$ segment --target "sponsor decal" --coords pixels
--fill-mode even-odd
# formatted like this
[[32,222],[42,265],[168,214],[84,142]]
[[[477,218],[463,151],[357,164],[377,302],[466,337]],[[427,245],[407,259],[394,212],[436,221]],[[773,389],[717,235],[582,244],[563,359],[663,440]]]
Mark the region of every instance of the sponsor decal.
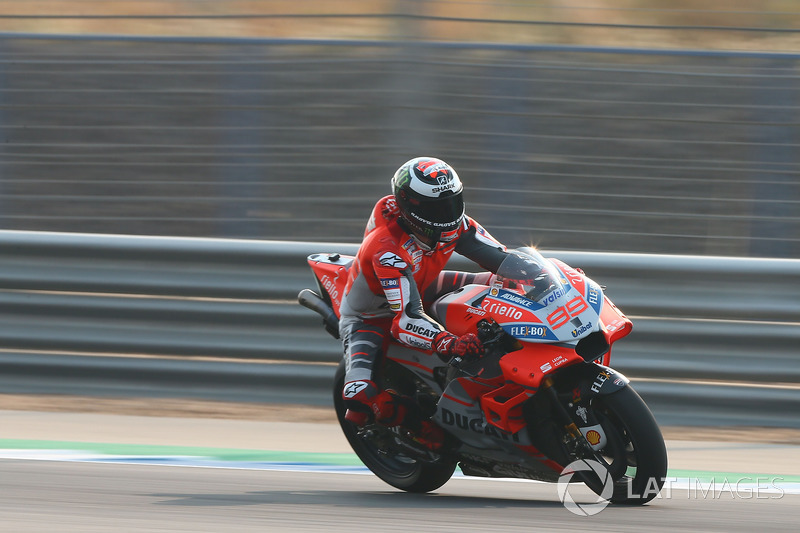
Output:
[[591,387],[591,392],[599,393],[602,386],[610,377],[611,379],[612,373],[608,370],[602,370],[597,376],[594,381]]
[[440,240],[442,242],[448,242],[452,241],[457,238],[458,234],[458,229],[455,230],[441,233]]
[[395,186],[398,188],[403,188],[410,180],[410,175],[408,170],[405,166],[399,170],[395,178]]
[[[340,304],[339,293],[336,287],[335,281],[328,276],[324,274],[320,280],[322,285],[328,293],[335,304],[337,308]],[[337,277],[338,279],[338,272]]]
[[539,307],[533,302],[514,293],[508,291],[502,290],[498,296],[498,298],[511,302],[517,305],[522,306],[529,309],[534,309]]
[[411,347],[420,349],[427,350],[431,348],[430,343],[422,340],[414,336],[405,334],[400,334],[399,340],[406,345]]
[[452,221],[443,223],[433,222],[428,222],[435,227],[440,227],[445,228],[450,227],[455,224],[458,223],[458,219]]
[[511,305],[505,305],[501,303],[488,301],[484,303],[483,309],[488,312],[498,316],[507,317],[516,320],[520,320],[523,315],[523,311],[516,307]]
[[379,261],[381,265],[394,268],[402,269],[408,267],[404,260],[395,254],[390,252],[386,252],[380,257]]
[[404,325],[405,330],[416,334],[422,336],[429,338],[433,338],[440,331],[431,329],[423,325],[416,324],[409,322]]
[[472,314],[483,317],[487,314],[484,310],[477,308],[472,307],[468,307],[465,312]]
[[575,339],[581,335],[586,332],[592,330],[593,326],[591,322],[588,323],[578,328],[572,330],[572,335]]
[[444,186],[436,187],[432,188],[431,192],[434,193],[439,193],[445,191],[454,189],[456,184],[455,183],[451,183],[449,184]]
[[439,228],[449,228],[460,223],[462,216],[448,222],[436,222],[423,218],[414,212],[408,214],[413,218],[421,223],[423,227],[417,226],[415,228],[416,230],[430,236],[433,236],[433,230],[429,228],[431,226]]
[[505,441],[520,442],[519,434],[512,434],[505,432],[486,422],[480,417],[474,418],[470,418],[463,414],[451,411],[445,408],[441,408],[441,420],[444,425],[471,431],[475,433],[481,434]]
[[564,276],[565,274],[568,279],[562,277],[562,284],[568,287],[574,287],[581,293],[583,293],[585,289],[586,279],[579,270],[574,269],[562,262],[554,260],[554,262]]
[[453,339],[453,337],[447,336],[440,341],[436,347],[437,352],[446,352],[448,349]]
[[568,277],[569,277],[572,284],[577,285],[579,284],[583,277],[582,273],[577,270],[570,267],[564,263],[558,262],[559,269]]
[[[475,237],[478,241],[491,246],[498,246],[499,244],[485,229],[476,223],[474,227],[476,227]],[[465,228],[469,225],[465,224]]]
[[587,297],[587,299],[593,307],[599,305],[600,291],[595,287],[590,285]]
[[402,290],[399,288],[384,288],[384,293],[387,299],[389,306],[392,311],[397,312],[401,311],[402,307]]
[[559,355],[551,361],[540,366],[540,370],[544,373],[548,372],[554,368],[558,367],[569,361],[569,359],[561,355]]
[[520,325],[514,325],[507,329],[511,335],[518,338],[546,338],[550,337],[548,328],[542,326]]
[[396,303],[401,304],[401,290],[398,288],[394,289],[388,289],[384,291],[387,298],[391,303]]
[[399,287],[399,279],[397,278],[381,278],[380,281],[381,286],[386,289],[387,288],[395,288]]
[[576,410],[576,414],[582,419],[584,423],[588,423],[588,416],[587,418],[588,411],[585,407],[581,406],[579,406]]
[[579,403],[581,400],[581,391],[580,387],[575,387],[572,392],[572,402],[575,403]]
[[496,297],[498,295],[499,291],[500,290],[496,287],[492,287],[490,290],[490,296]]
[[588,442],[593,446],[597,445],[601,440],[601,436],[599,432],[595,430],[591,430],[587,432],[585,436]]
[[546,306],[554,302],[565,295],[566,291],[562,289],[557,289],[552,292],[547,296],[539,301],[542,305]]
[[382,215],[385,219],[389,220],[395,217],[399,214],[399,209],[397,205],[396,199],[393,197],[389,197],[385,202],[384,206],[382,210]]
[[588,443],[592,446],[593,449],[598,450],[602,449],[608,443],[604,430],[600,424],[596,424],[594,425],[580,428],[580,429]]
[[352,398],[365,389],[370,385],[366,382],[362,381],[355,381],[347,384],[344,389],[344,398]]
[[508,333],[517,338],[555,338],[546,327],[540,325],[528,324],[514,324],[512,325],[504,325],[503,327]]

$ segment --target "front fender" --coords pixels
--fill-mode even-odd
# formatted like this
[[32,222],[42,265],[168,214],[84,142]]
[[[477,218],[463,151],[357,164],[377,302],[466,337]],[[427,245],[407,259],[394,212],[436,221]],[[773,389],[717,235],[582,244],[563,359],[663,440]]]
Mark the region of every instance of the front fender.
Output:
[[557,390],[562,393],[572,392],[572,396],[576,399],[581,398],[586,399],[596,396],[608,395],[628,386],[630,380],[620,372],[598,363],[590,362],[591,363],[578,364],[565,368],[554,376],[554,380]]
[[[562,465],[567,465],[575,457],[564,447],[564,438],[570,432],[563,415],[567,415],[585,436],[591,433],[596,434],[597,440],[586,440],[595,451],[601,449],[607,438],[598,420],[592,414],[592,409],[588,408],[593,398],[611,395],[628,386],[629,380],[624,375],[609,367],[593,362],[581,362],[558,369],[548,376],[552,379],[552,388],[557,396],[539,393],[527,400],[523,406],[523,413],[529,428],[529,434],[534,445],[548,457]],[[554,405],[556,401],[561,405]]]
[[596,372],[589,388],[589,392],[598,395],[606,395],[611,394],[627,386],[631,381],[621,373],[607,366],[593,363],[591,364]]

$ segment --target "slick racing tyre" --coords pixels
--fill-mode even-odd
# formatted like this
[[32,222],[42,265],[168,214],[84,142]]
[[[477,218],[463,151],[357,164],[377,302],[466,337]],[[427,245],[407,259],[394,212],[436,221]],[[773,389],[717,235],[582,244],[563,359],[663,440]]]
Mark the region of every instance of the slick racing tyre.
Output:
[[448,461],[432,463],[419,460],[386,446],[387,435],[391,439],[391,432],[386,428],[380,428],[371,435],[359,434],[359,427],[345,419],[346,408],[342,396],[344,382],[345,366],[343,361],[337,369],[333,394],[334,405],[339,423],[349,443],[362,462],[377,476],[385,482],[394,487],[408,492],[423,493],[438,489],[450,479],[457,463]]
[[[617,504],[640,505],[648,502],[658,495],[664,483],[667,472],[667,454],[662,434],[650,410],[632,387],[628,386],[611,394],[596,397],[592,401],[592,410],[602,426],[608,439],[604,448],[597,453],[596,460],[605,465],[614,484],[613,491],[610,501]],[[600,495],[600,487],[596,480],[587,480],[587,485]]]

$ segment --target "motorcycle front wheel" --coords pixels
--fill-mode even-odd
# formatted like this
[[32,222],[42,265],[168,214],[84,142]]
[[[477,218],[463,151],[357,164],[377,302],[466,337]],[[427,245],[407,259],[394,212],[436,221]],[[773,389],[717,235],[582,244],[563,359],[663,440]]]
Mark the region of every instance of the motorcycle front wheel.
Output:
[[[649,408],[632,387],[628,386],[608,395],[595,397],[592,401],[593,411],[605,431],[608,440],[605,446],[596,456],[597,460],[604,464],[613,483],[613,494],[610,499],[612,503],[632,505],[640,505],[646,503],[656,497],[664,484],[667,473],[667,455],[664,440],[659,428]],[[599,494],[602,483],[595,481],[586,483]]]
[[345,372],[345,364],[341,362],[336,372],[333,393],[333,399],[338,421],[349,443],[362,462],[378,477],[393,487],[409,492],[422,493],[433,491],[445,484],[451,478],[456,466],[456,462],[426,463],[397,452],[386,451],[375,439],[359,434],[359,427],[344,419],[346,410],[342,396]]

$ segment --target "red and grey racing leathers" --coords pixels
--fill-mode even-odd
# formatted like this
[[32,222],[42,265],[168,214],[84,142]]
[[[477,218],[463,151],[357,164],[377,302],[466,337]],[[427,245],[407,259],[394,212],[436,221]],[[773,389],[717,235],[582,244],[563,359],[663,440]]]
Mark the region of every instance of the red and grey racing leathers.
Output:
[[488,234],[477,222],[466,216],[457,230],[444,234],[433,250],[425,251],[404,227],[395,204],[394,197],[390,195],[378,201],[366,228],[363,242],[351,267],[340,308],[340,332],[346,356],[347,366],[343,395],[348,408],[359,409],[359,404],[370,406],[370,401],[378,392],[373,380],[373,364],[384,351],[388,335],[405,345],[432,354],[436,348],[434,340],[445,328],[425,313],[421,293],[429,304],[438,295],[469,283],[486,283],[491,273],[471,274],[441,271],[454,251],[474,261],[484,268],[494,272],[506,256],[505,247]]

